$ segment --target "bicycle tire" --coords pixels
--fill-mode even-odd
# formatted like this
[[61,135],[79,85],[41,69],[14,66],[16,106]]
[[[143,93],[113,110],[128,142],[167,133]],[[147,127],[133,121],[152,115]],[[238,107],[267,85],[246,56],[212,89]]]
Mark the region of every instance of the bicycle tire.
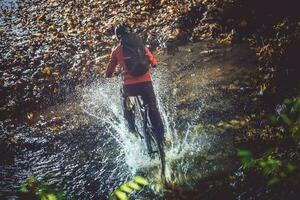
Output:
[[146,104],[144,106],[140,97],[135,97],[135,108],[134,106],[136,116],[140,118],[138,119],[143,121],[142,122],[143,126],[138,128],[142,128],[142,135],[145,137],[141,139],[144,140],[145,144],[146,147],[150,158],[154,158],[156,152],[158,154],[160,162],[161,172],[161,176],[164,177],[165,175],[165,160],[164,145],[162,141],[160,141],[160,140],[154,132],[152,126],[149,115],[149,109]]
[[161,174],[164,178],[165,174],[165,157],[164,146],[163,141],[160,140],[157,134],[154,133],[150,119],[149,113],[149,109],[147,106],[145,109],[145,119],[144,119],[147,124],[147,130],[146,128],[147,134],[151,139],[149,140],[151,144],[150,144],[153,151],[153,148],[156,149],[159,156],[159,159],[161,163]]

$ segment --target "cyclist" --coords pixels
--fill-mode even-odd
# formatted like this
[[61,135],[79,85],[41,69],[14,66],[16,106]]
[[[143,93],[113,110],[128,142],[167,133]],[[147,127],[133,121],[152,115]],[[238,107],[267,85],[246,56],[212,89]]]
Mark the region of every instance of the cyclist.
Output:
[[[164,141],[164,128],[162,120],[157,106],[155,94],[153,88],[151,77],[149,70],[144,70],[146,71],[139,75],[133,75],[132,69],[126,61],[130,57],[124,55],[126,50],[124,50],[126,41],[126,38],[130,38],[130,36],[134,34],[132,32],[127,24],[122,23],[115,27],[115,34],[119,42],[118,46],[112,51],[109,63],[106,70],[106,77],[111,77],[115,71],[118,64],[121,70],[122,84],[123,85],[122,92],[122,105],[125,118],[128,124],[128,128],[130,132],[136,133],[135,124],[134,114],[132,110],[127,106],[127,96],[136,96],[141,95],[143,102],[149,106],[149,115],[154,131],[157,135],[159,137],[160,141]],[[156,60],[149,50],[143,44],[143,53],[148,60],[152,68],[156,68]]]

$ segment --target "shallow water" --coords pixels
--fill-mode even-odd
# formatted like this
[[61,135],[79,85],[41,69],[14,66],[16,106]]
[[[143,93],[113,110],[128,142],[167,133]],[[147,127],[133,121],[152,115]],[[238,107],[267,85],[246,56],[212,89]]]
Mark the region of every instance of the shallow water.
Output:
[[[54,185],[65,192],[69,196],[75,196],[80,199],[104,199],[121,184],[136,174],[141,174],[151,181],[151,186],[134,195],[151,199],[159,198],[163,194],[159,168],[159,161],[149,159],[140,140],[127,133],[124,120],[122,116],[120,100],[120,84],[118,78],[102,80],[89,87],[81,89],[82,97],[80,102],[71,102],[51,108],[39,114],[45,118],[53,112],[64,116],[62,123],[62,130],[56,131],[50,131],[48,125],[44,125],[41,119],[33,125],[27,124],[15,132],[16,138],[23,143],[11,164],[5,165],[0,165],[1,176],[0,187],[0,197],[6,198],[15,196],[20,183],[24,182],[31,175],[35,175],[38,179]],[[219,64],[209,63],[195,63],[193,58],[206,57],[200,54],[202,50],[208,48],[206,43],[200,43],[186,46],[174,56],[160,56],[159,68],[153,71],[153,80],[159,106],[165,126],[167,143],[166,150],[166,178],[169,185],[192,189],[198,181],[210,176],[225,173],[233,169],[235,165],[233,140],[230,132],[224,129],[208,128],[206,125],[230,118],[237,114],[234,105],[239,106],[240,98],[220,89],[220,86],[233,84],[229,77],[237,77],[240,73],[245,74],[245,70],[241,67],[237,71],[234,65],[223,60],[219,61],[216,57],[213,62],[222,63],[222,68]],[[192,54],[184,49],[189,49],[197,53]],[[190,61],[196,66],[191,68]],[[175,62],[182,62],[178,66]]]

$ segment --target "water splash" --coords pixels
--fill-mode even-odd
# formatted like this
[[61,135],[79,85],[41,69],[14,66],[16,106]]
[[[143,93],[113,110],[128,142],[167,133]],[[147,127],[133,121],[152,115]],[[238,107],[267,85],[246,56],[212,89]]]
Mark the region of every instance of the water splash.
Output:
[[[201,110],[205,100],[199,102],[194,114],[186,124],[187,128],[183,131],[178,128],[176,123],[178,120],[175,112],[177,101],[170,96],[166,96],[166,90],[171,90],[166,79],[160,77],[161,72],[153,75],[154,88],[157,96],[158,105],[165,125],[166,134],[165,135],[168,144],[165,149],[166,157],[166,177],[169,182],[178,184],[186,183],[189,177],[193,176],[197,173],[190,174],[194,167],[193,161],[204,151],[206,152],[209,149],[214,137],[206,134],[195,129],[194,119]],[[159,172],[157,169],[160,163],[158,159],[151,160],[147,154],[143,143],[140,139],[128,133],[121,108],[120,91],[121,86],[117,77],[109,80],[105,80],[101,85],[95,85],[90,87],[83,96],[83,101],[81,105],[82,109],[89,115],[93,117],[106,128],[107,132],[117,141],[119,151],[124,156],[119,158],[124,159],[129,168],[131,175],[139,171],[144,170],[154,178],[152,179],[157,179]],[[186,159],[192,157],[191,161]]]
[[[130,179],[133,175],[142,173],[150,180],[153,191],[146,191],[145,196],[150,196],[154,190],[156,195],[161,194],[162,188],[160,180],[159,160],[150,160],[145,150],[141,140],[128,133],[121,108],[120,89],[121,85],[117,78],[102,80],[102,84],[96,84],[86,89],[83,93],[83,99],[79,109],[84,111],[84,119],[91,117],[88,123],[81,120],[82,115],[60,107],[68,116],[65,121],[66,129],[56,133],[48,132],[46,128],[28,127],[22,132],[18,131],[17,137],[29,146],[23,152],[16,160],[16,167],[13,171],[18,171],[15,176],[17,179],[12,181],[9,185],[18,185],[26,180],[27,176],[33,174],[39,179],[44,179],[62,189],[69,196],[75,195],[80,199],[92,199],[101,197],[104,199],[124,182]],[[224,150],[230,148],[230,139],[227,143],[221,135],[198,127],[199,117],[203,111],[203,107],[212,103],[205,97],[187,104],[182,102],[182,90],[188,89],[172,88],[170,84],[171,80],[163,75],[170,74],[162,71],[158,71],[153,74],[154,89],[157,95],[158,105],[162,115],[165,126],[168,144],[165,149],[166,155],[166,177],[169,185],[192,187],[194,183],[216,171],[223,171],[231,162]],[[197,91],[202,93],[205,88],[200,88],[195,84],[189,83],[188,94]],[[181,112],[187,108],[191,110],[186,117],[182,118]],[[0,182],[0,186],[7,185],[7,182]],[[5,173],[10,173],[11,169],[4,169]],[[69,104],[77,108],[78,104]],[[214,89],[210,86],[209,91]]]

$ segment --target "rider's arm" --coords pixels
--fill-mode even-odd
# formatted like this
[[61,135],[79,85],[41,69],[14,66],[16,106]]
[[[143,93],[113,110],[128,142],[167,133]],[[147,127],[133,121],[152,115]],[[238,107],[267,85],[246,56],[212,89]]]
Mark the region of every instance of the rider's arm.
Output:
[[113,74],[115,70],[118,63],[117,56],[116,57],[116,53],[114,50],[111,54],[109,63],[106,70],[106,77],[112,77]]
[[145,48],[145,50],[146,54],[150,61],[152,67],[156,67],[156,64],[157,62],[155,58],[152,54],[148,48]]

